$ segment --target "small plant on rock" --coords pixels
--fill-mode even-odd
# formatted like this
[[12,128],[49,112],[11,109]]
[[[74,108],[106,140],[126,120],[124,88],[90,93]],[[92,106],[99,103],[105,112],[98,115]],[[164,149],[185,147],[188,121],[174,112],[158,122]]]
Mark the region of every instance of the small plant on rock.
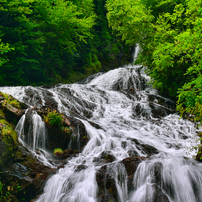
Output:
[[69,134],[70,132],[71,134],[71,129],[68,127],[62,126],[60,127],[62,131]]
[[55,157],[57,154],[59,156],[63,154],[63,150],[61,148],[57,148],[53,150],[55,151],[53,152]]
[[47,124],[48,123],[53,126],[61,126],[62,124],[63,119],[61,114],[57,112],[55,110],[51,112],[49,112],[47,116],[44,116],[44,120]]

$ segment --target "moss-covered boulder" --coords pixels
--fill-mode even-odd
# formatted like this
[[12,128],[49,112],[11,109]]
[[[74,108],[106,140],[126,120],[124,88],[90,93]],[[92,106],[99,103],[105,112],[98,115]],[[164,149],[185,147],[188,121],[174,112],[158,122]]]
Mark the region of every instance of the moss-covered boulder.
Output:
[[0,201],[4,202],[14,202],[29,201],[34,198],[35,198],[37,194],[40,194],[42,190],[42,186],[47,178],[49,176],[55,172],[55,170],[45,166],[40,162],[24,147],[18,142],[17,132],[14,130],[17,123],[27,107],[26,105],[20,102],[11,96],[1,93],[0,94]]

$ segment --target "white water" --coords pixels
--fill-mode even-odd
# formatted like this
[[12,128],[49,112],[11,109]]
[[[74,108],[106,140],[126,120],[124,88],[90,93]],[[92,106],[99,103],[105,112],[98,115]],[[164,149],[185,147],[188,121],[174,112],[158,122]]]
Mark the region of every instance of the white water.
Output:
[[[26,110],[25,114],[22,116],[17,125],[15,129],[16,130],[18,135],[18,139],[21,144],[29,149],[31,153],[45,165],[47,166],[54,167],[47,159],[50,155],[46,150],[46,145],[45,147],[47,135],[45,124],[42,120],[42,119],[34,110],[32,111],[29,123],[30,124],[29,129],[27,136],[25,136],[24,132],[24,128],[26,115],[28,110]],[[37,149],[37,153],[35,152]]]
[[35,149],[40,149],[45,150],[46,136],[47,136],[46,132],[45,123],[43,122],[41,117],[34,111],[32,111],[32,114],[30,118],[31,119],[29,129],[27,136],[28,137],[25,137],[24,132],[24,128],[26,112],[25,113],[21,118],[17,125],[15,130],[16,130],[18,134],[18,138],[21,143],[25,146],[25,145],[33,151],[37,150]]
[[[100,156],[103,151],[107,151],[115,157],[115,162],[107,164],[107,171],[115,181],[115,185],[118,192],[117,200],[120,202],[152,202],[154,199],[154,194],[157,186],[168,197],[171,202],[202,202],[202,169],[201,164],[193,160],[189,159],[194,153],[190,151],[191,147],[196,144],[196,137],[197,131],[193,123],[182,119],[176,114],[169,114],[166,110],[170,107],[161,105],[163,100],[164,103],[172,103],[171,101],[158,95],[156,91],[147,85],[149,78],[139,66],[127,66],[127,67],[116,69],[103,74],[99,74],[81,84],[71,84],[63,85],[47,90],[41,88],[25,87],[8,87],[0,88],[1,91],[11,94],[20,100],[32,106],[40,106],[46,104],[44,92],[49,92],[51,98],[55,100],[58,104],[58,109],[68,115],[75,114],[82,121],[86,128],[87,133],[90,140],[82,152],[76,157],[69,159],[65,167],[61,169],[47,181],[44,189],[44,193],[39,197],[38,202],[97,202],[98,185],[96,181],[96,173],[104,165],[94,162],[95,158]],[[140,163],[134,175],[134,190],[128,193],[127,180],[127,174],[124,165],[120,162],[124,159],[130,156],[130,150],[137,156],[148,156],[142,145],[150,145],[158,150],[158,154],[154,154],[146,160]],[[159,182],[155,175],[156,165],[159,165],[160,179]],[[34,95],[31,99],[26,95],[26,90],[34,91]],[[91,121],[99,125],[102,129],[96,129],[87,121]],[[17,129],[21,132],[19,138],[23,139],[23,130],[20,124]],[[162,116],[155,116],[155,110],[161,110]],[[79,171],[75,169],[80,165],[84,165],[86,168]],[[42,102],[38,103],[36,97],[40,97]],[[38,144],[35,140],[33,146],[35,148]]]

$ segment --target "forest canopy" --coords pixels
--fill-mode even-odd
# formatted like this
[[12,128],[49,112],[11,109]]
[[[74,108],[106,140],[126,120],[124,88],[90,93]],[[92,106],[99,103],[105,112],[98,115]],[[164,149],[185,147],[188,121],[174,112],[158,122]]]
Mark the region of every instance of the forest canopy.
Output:
[[151,77],[153,86],[159,90],[162,95],[173,99],[177,99],[177,108],[182,115],[192,114],[195,121],[202,121],[202,36],[202,0],[139,0],[135,1],[129,0],[107,0],[108,19],[109,23],[113,30],[117,31],[119,36],[129,44],[139,44],[141,48],[141,52],[136,62],[137,63],[147,66],[147,72]]
[[95,73],[104,68],[103,61],[105,60],[110,63],[119,52],[122,51],[129,55],[129,47],[120,41],[120,37],[116,37],[112,32],[111,28],[109,28],[106,16],[107,12],[105,6],[106,0],[16,0],[0,0],[0,50],[1,54],[0,59],[0,86],[10,85],[35,85],[54,84],[60,82],[74,82],[92,73]]

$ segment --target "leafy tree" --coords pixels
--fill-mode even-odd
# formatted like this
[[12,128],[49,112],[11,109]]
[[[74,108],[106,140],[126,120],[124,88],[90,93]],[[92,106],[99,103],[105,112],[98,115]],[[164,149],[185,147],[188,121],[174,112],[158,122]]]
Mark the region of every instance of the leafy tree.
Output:
[[[12,50],[14,50],[14,48],[10,48],[9,45],[10,44],[3,44],[5,43],[1,42],[1,38],[0,41],[0,54],[3,55],[3,54],[8,52]],[[2,66],[7,60],[2,57],[1,55],[0,57],[0,66]]]
[[40,75],[41,71],[39,68],[37,69],[39,63],[38,59],[41,53],[41,43],[44,43],[44,40],[42,38],[42,33],[36,30],[38,26],[37,22],[30,18],[34,11],[34,4],[37,2],[34,0],[25,0],[27,1],[14,0],[10,1],[6,0],[1,0],[0,15],[1,20],[0,25],[1,29],[0,34],[2,40],[9,43],[11,48],[13,48],[16,50],[9,52],[6,56],[9,61],[1,67],[1,74],[5,74],[5,78],[1,85],[14,85],[15,83],[24,84],[29,79],[26,74],[29,70],[33,70],[32,78],[34,76],[34,72],[37,71],[36,75]]
[[1,58],[1,63],[0,76],[0,85],[34,85],[51,84],[61,82],[72,82],[92,73],[97,72],[108,63],[114,60],[115,56],[122,50],[129,50],[128,46],[123,46],[118,37],[113,34],[111,28],[108,27],[108,22],[106,16],[107,12],[105,6],[106,0],[28,0],[0,0],[0,38],[3,40],[5,48],[9,44],[10,51],[5,54]]
[[[0,18],[3,19],[0,24],[1,28],[0,35],[4,41],[9,43],[15,50],[8,54],[6,59],[9,58],[9,62],[3,65],[0,72],[6,76],[1,85],[12,85],[16,84],[24,85],[28,83],[37,84],[44,82],[56,82],[60,81],[65,72],[68,72],[73,59],[73,54],[80,45],[81,41],[87,42],[87,38],[92,37],[91,28],[94,23],[94,16],[93,12],[87,16],[83,14],[84,10],[80,4],[80,8],[71,1],[57,0],[45,0],[41,1],[37,0],[14,0],[10,1],[6,0],[1,0],[0,14]],[[89,8],[89,0],[85,9]],[[85,1],[82,5],[84,6]]]

